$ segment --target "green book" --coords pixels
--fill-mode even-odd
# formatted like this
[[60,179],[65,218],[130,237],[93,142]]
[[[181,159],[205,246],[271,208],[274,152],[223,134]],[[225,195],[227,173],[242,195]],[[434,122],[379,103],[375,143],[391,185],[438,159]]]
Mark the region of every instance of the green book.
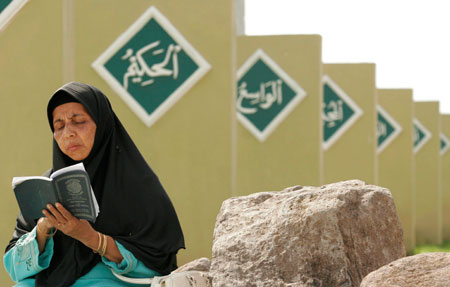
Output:
[[85,219],[94,223],[99,211],[98,205],[90,183],[89,177],[82,163],[66,167],[55,172],[50,177],[40,176],[36,176],[14,177],[12,181],[13,188],[19,207],[24,218],[29,221],[36,220],[44,216],[42,212],[48,203],[53,204],[57,202],[61,203],[71,214],[80,219]]

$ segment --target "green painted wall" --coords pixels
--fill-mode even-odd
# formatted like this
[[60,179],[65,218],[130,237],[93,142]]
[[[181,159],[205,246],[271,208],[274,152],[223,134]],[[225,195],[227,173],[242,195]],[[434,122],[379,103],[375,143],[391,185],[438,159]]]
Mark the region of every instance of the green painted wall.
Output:
[[413,136],[413,130],[412,123],[414,112],[413,91],[410,89],[377,89],[378,103],[401,127],[401,132],[380,152],[378,152],[378,180],[377,185],[385,187],[389,189],[393,195],[398,215],[402,224],[404,240],[407,251],[412,251],[415,246],[415,224],[414,219],[415,215],[414,196],[414,160],[413,147],[411,143]]
[[376,179],[376,113],[376,109],[375,64],[365,63],[359,63],[355,64],[324,64],[324,75],[330,77],[335,84],[346,93],[364,113],[354,122],[353,126],[343,133],[339,139],[324,152],[324,183],[330,183],[344,180],[355,179],[359,179],[371,184],[375,183]]
[[416,201],[416,241],[417,245],[426,243],[431,244],[440,244],[442,241],[442,199],[440,187],[440,166],[439,141],[440,125],[439,102],[417,102],[414,104],[415,116],[431,133],[431,137],[421,149],[416,152],[415,157],[415,179]]
[[[442,230],[443,240],[450,241],[450,175],[450,150],[448,150],[443,154],[441,156],[441,174],[442,208]],[[450,140],[450,114],[441,114],[441,132]]]
[[260,48],[286,73],[303,88],[307,95],[268,137],[265,141],[261,142],[239,122],[237,129],[237,177],[238,195],[245,195],[256,192],[271,190],[280,190],[286,187],[296,185],[312,185],[316,186],[320,184],[320,161],[321,156],[320,143],[321,134],[319,113],[320,109],[321,90],[320,86],[321,78],[321,37],[317,35],[302,36],[294,35],[290,36],[246,36],[238,37],[238,69]]
[[[69,19],[63,19],[63,1],[30,1],[0,36],[0,107],[2,140],[0,144],[0,183],[4,194],[0,204],[3,211],[1,244],[5,247],[11,236],[18,210],[11,188],[12,176],[41,174],[51,166],[51,136],[46,117],[46,104],[51,94],[67,80],[74,80],[89,83],[99,88],[108,96],[116,113],[148,162],[160,178],[175,206],[184,231],[187,249],[179,252],[179,265],[200,257],[210,257],[215,220],[223,200],[230,197],[235,189],[236,180],[233,176],[233,157],[236,142],[232,140],[236,129],[235,114],[235,52],[234,1],[225,1],[218,3],[202,0],[183,2],[137,0],[121,1],[116,0],[98,1],[75,0],[73,9],[66,14]],[[118,37],[144,13],[153,4],[178,30],[184,37],[211,65],[211,70],[198,82],[161,118],[149,128],[141,121],[99,75],[91,67],[92,62]],[[5,271],[0,271],[0,285],[9,286],[11,282]],[[62,37],[62,30],[74,32],[73,36]]]

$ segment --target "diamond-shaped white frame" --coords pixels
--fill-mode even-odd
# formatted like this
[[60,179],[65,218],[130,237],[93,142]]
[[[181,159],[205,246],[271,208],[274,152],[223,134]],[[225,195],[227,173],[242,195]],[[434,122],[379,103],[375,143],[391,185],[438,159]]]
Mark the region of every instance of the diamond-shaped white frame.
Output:
[[446,147],[445,145],[444,149],[440,150],[440,155],[443,156],[450,148],[450,141],[448,137],[443,133],[440,133],[440,139],[444,141],[446,143]]
[[[121,35],[92,63],[92,66],[99,74],[110,86],[128,105],[143,122],[149,127],[155,123],[160,118],[190,89],[210,70],[211,66],[203,57],[184,37],[156,7],[151,6]],[[152,18],[156,20],[161,27],[177,42],[191,59],[198,65],[198,69],[165,100],[153,113],[149,114],[146,111],[122,85],[110,73],[103,65],[145,25]]]
[[240,113],[237,110],[237,117],[241,124],[251,132],[260,142],[264,142],[269,136],[278,126],[294,109],[307,95],[303,88],[294,80],[273,60],[261,49],[257,49],[244,63],[239,69],[237,73],[237,82],[251,69],[258,60],[260,60],[266,64],[273,72],[279,76],[281,80],[293,90],[296,94],[291,100],[280,112],[267,126],[262,132],[255,127],[253,123]]
[[6,28],[6,27],[17,13],[29,0],[13,0],[0,14],[0,31],[1,31]]
[[381,106],[377,104],[377,112],[381,114],[386,120],[387,121],[392,125],[394,129],[393,133],[390,134],[381,145],[377,147],[377,151],[378,155],[380,153],[402,132],[402,128],[398,122]]
[[[330,86],[338,95],[341,98],[345,101],[345,103],[353,109],[354,113],[341,127],[341,128],[336,131],[326,142],[324,140],[322,145],[324,150],[328,150],[346,131],[352,127],[355,123],[364,113],[362,109],[348,96],[346,92],[337,85],[328,75],[324,75],[322,81],[322,85],[326,84]],[[321,110],[322,120],[323,118],[323,110]]]
[[416,153],[431,139],[432,135],[430,131],[416,118],[413,119],[413,124],[417,126],[424,134],[425,136],[421,142],[415,147],[414,146],[413,152]]

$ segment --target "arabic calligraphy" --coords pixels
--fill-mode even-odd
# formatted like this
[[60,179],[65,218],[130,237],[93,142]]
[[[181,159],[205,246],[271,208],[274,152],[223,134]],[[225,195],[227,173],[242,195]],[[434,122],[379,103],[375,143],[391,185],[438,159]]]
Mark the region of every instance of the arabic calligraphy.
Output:
[[[179,71],[178,62],[178,54],[181,50],[181,47],[177,45],[171,44],[166,49],[164,58],[161,62],[150,65],[147,63],[143,56],[146,53],[152,51],[152,56],[157,56],[164,53],[164,48],[158,48],[160,41],[155,41],[139,49],[135,54],[132,48],[127,49],[125,54],[120,58],[123,60],[128,60],[130,63],[123,78],[123,87],[128,90],[129,81],[131,78],[131,82],[136,84],[140,83],[141,86],[145,86],[153,84],[156,77],[166,77],[171,76],[175,79],[177,79]],[[172,69],[168,68],[169,63],[172,63]],[[150,79],[143,81],[144,76]]]
[[[247,89],[247,82],[242,82],[238,88],[238,92],[237,107],[238,111],[244,114],[253,114],[257,112],[259,108],[266,110],[272,107],[275,102],[279,105],[281,105],[283,100],[282,89],[282,82],[280,79],[261,83],[260,82],[259,91],[253,92],[249,92]],[[251,107],[244,107],[243,101],[246,100]]]
[[324,104],[324,111],[323,109],[322,117],[328,128],[332,128],[332,127],[336,126],[337,122],[342,121],[343,121],[344,117],[343,116],[343,101],[341,100],[333,101],[333,100],[328,103],[329,104]]

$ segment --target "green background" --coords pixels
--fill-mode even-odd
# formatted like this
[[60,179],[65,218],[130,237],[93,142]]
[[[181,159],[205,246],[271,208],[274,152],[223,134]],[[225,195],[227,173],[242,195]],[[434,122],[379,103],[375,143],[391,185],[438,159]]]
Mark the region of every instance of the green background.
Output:
[[386,129],[386,134],[384,135],[377,134],[378,144],[377,142],[377,147],[379,147],[387,140],[392,137],[392,135],[395,131],[395,129],[391,122],[380,113],[378,111],[377,116],[377,121],[378,121],[377,125],[382,124]]
[[[133,49],[134,54],[143,47],[153,42],[160,41],[160,45],[141,55],[150,68],[152,64],[163,62],[167,49],[170,44],[176,45],[178,44],[162,27],[156,20],[152,18],[127,42],[105,63],[105,67],[123,87],[123,77],[126,72],[129,65],[129,61],[120,59],[126,54],[127,49]],[[198,65],[189,57],[181,46],[182,50],[177,53],[178,61],[178,75],[176,79],[171,76],[166,76],[153,78],[154,82],[150,85],[146,86],[142,86],[139,84],[133,84],[129,78],[127,91],[135,98],[146,111],[149,114],[153,113],[164,101],[198,69]],[[151,51],[164,48],[165,52],[157,56],[152,56]],[[167,67],[172,70],[173,64],[172,60],[170,60]],[[149,77],[143,77],[143,82],[150,79]]]
[[414,141],[413,146],[416,147],[420,145],[423,140],[425,140],[425,131],[423,131],[421,127],[417,125],[413,124],[414,129],[415,133]]
[[[254,93],[260,91],[260,84],[270,81],[277,81],[279,78],[283,81],[281,85],[282,95],[282,104],[280,105],[275,102],[271,107],[266,110],[262,109],[257,109],[257,112],[253,114],[240,113],[245,117],[261,132],[263,132],[276,116],[286,107],[296,94],[284,81],[280,76],[262,61],[259,59],[238,81],[237,87],[239,88],[244,81],[247,85],[247,91],[250,93]],[[250,108],[255,106],[250,104],[251,100],[243,100],[242,105],[245,108]],[[238,91],[236,96],[239,97]]]
[[323,140],[326,142],[350,119],[355,112],[346,102],[344,99],[339,96],[338,92],[333,89],[330,85],[324,83],[323,87],[324,95],[324,107],[323,111],[325,114],[329,111],[328,107],[328,103],[332,101],[336,102],[340,100],[342,101],[342,107],[343,119],[342,121],[338,121],[336,125],[332,127],[327,126],[324,122]]

